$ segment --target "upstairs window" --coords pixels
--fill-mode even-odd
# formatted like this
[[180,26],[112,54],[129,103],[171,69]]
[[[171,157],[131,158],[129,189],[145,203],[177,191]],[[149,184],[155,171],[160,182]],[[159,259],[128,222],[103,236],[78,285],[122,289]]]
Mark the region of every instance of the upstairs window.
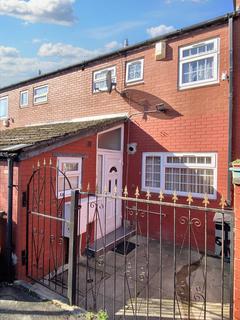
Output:
[[7,118],[8,114],[8,97],[1,97],[0,100],[0,119],[4,119]]
[[218,81],[218,65],[219,43],[219,38],[214,39],[191,45],[186,47],[180,48],[179,74],[179,84],[180,88],[184,88],[197,86],[215,83]]
[[48,85],[44,85],[46,86],[42,86],[34,88],[34,92],[33,96],[34,104],[38,104],[47,102],[48,98]]
[[133,61],[127,63],[126,66],[126,83],[131,83],[141,81],[143,80],[143,73],[144,59],[141,59]]
[[28,90],[24,91],[21,91],[20,94],[20,107],[24,107],[28,106]]
[[[81,187],[81,179],[82,163],[82,159],[80,158],[72,158],[64,157],[58,159],[58,168],[65,174],[69,181],[71,185],[72,189],[77,189]],[[66,196],[70,195],[71,194],[71,190],[69,186],[69,184],[67,180],[63,174],[59,173],[58,176],[58,196],[61,197],[65,195]]]
[[106,91],[107,89],[107,85],[106,78],[108,71],[111,71],[112,78],[112,82],[115,83],[116,83],[116,67],[112,67],[104,69],[97,71],[96,70],[93,74],[93,92],[97,92]]

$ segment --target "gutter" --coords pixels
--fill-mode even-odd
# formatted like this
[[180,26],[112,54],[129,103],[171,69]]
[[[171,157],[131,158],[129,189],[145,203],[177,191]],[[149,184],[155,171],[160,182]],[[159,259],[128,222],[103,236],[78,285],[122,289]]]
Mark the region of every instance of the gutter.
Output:
[[[232,158],[232,128],[233,118],[232,120],[233,112],[233,17],[229,17],[228,25],[229,31],[229,101],[228,116],[229,120],[228,131],[228,166],[231,166]],[[231,199],[232,181],[232,175],[229,169],[228,171],[228,183],[227,198],[229,203],[231,203]]]

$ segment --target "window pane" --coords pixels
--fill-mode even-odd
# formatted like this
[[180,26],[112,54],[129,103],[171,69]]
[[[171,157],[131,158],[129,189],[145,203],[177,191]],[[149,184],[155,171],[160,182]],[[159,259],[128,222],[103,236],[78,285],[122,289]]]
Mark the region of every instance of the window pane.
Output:
[[94,72],[93,78],[94,80],[94,84],[93,84],[95,92],[96,91],[103,91],[107,89],[106,77],[108,72],[111,71],[112,78],[112,82],[116,83],[116,69],[114,68],[110,69],[108,68],[103,70]]
[[105,133],[99,135],[98,138],[98,148],[112,150],[121,150],[121,128],[113,130],[112,130]]
[[7,115],[8,102],[8,98],[4,98],[0,100],[0,118],[6,117]]
[[194,193],[205,194],[203,193],[214,194],[214,188],[213,184],[214,180],[214,169],[202,169],[180,168],[166,168],[165,173],[165,189],[169,191],[189,192]]
[[214,57],[209,57],[211,58],[201,59],[197,61],[194,61],[182,64],[182,83],[194,82],[199,81],[210,79],[214,78],[213,71],[213,67]]
[[128,66],[128,75],[127,79],[130,80],[132,80],[137,79],[137,80],[142,78],[142,62],[140,61],[135,61],[137,62],[130,63]]
[[79,170],[78,163],[79,162],[73,163],[75,162],[65,162],[61,164],[63,165],[62,166],[61,170],[64,172],[74,171],[78,171]]
[[145,186],[147,187],[160,188],[161,172],[161,157],[157,156],[147,156],[145,160],[146,165],[145,168]]
[[[65,191],[70,190],[70,187],[68,182],[66,178],[61,176],[58,181],[58,188],[59,192],[63,192],[65,189]],[[79,188],[79,177],[77,176],[69,176],[68,179],[71,185],[72,189],[76,189]]]
[[35,88],[34,91],[34,95],[42,95],[47,94],[48,88],[49,87],[45,86],[40,88]]
[[23,106],[27,105],[28,103],[28,92],[21,92],[20,95],[20,105]]

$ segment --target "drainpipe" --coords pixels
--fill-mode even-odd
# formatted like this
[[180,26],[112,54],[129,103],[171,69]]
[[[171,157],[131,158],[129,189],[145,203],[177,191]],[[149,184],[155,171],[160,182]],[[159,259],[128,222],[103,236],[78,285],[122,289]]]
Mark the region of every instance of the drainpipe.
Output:
[[12,224],[13,194],[13,161],[12,157],[7,159],[8,169],[8,200],[7,219],[7,243],[6,247],[7,251],[7,265],[8,281],[12,281],[12,254]]
[[[233,19],[231,16],[228,21],[229,35],[229,102],[228,115],[229,119],[228,134],[228,167],[232,161],[232,122],[233,102]],[[231,191],[232,187],[231,178],[231,173],[229,169],[228,172],[228,191],[227,198],[229,202],[230,204],[231,202]]]

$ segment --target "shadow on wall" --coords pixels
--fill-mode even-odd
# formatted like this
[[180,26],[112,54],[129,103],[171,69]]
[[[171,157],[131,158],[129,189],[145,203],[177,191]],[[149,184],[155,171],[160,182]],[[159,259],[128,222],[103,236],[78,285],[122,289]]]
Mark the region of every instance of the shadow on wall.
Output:
[[150,94],[147,92],[135,89],[125,89],[121,94],[124,100],[134,109],[136,113],[143,113],[143,118],[147,120],[147,116],[157,118],[163,120],[170,120],[183,115],[178,112],[172,106],[162,99],[157,96]]

